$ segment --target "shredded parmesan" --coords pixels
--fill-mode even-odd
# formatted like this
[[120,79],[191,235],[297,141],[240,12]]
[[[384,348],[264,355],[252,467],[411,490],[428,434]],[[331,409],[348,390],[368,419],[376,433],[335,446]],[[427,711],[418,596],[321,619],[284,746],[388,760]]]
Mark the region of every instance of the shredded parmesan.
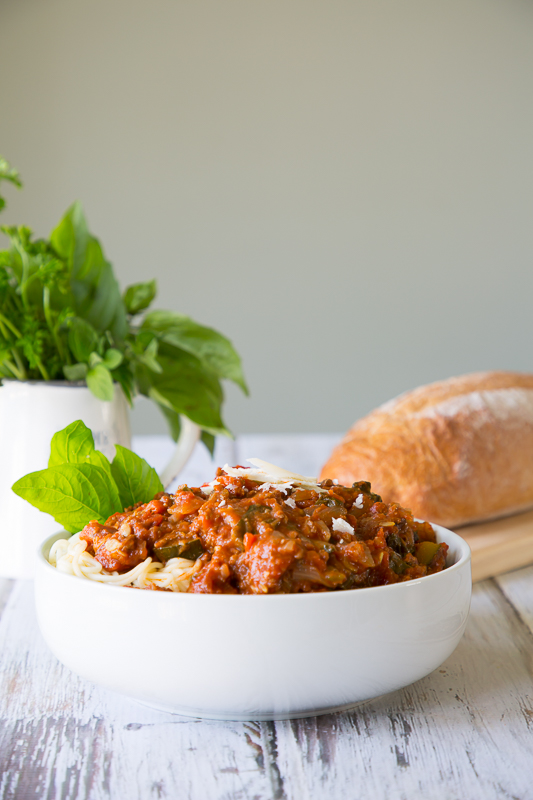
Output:
[[344,533],[354,534],[354,528],[345,520],[341,518],[334,518],[332,524],[333,530]]
[[[296,486],[322,492],[327,491],[319,486],[316,477],[305,476],[295,473],[289,471],[259,459],[252,458],[247,461],[253,465],[251,468],[241,467],[232,467],[226,464],[223,468],[226,473],[233,477],[241,477],[267,485],[264,488],[271,488],[286,493],[288,489]],[[209,486],[214,488],[216,482],[216,478]]]
[[353,505],[358,508],[363,508],[363,495],[362,493],[357,496],[357,497]]
[[293,498],[291,497],[289,497],[283,502],[287,505],[292,508],[296,508],[296,504]]

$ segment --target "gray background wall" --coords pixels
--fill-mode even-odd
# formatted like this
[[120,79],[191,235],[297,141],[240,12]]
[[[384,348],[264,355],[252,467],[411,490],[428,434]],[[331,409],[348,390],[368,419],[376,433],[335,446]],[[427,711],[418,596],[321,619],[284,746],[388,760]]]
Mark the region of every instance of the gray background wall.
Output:
[[[23,193],[10,192],[4,223],[26,222],[40,235],[48,232],[75,197],[83,201],[93,232],[100,237],[122,284],[157,276],[160,306],[179,310],[228,334],[242,354],[252,393],[249,401],[228,386],[226,417],[234,431],[340,431],[377,404],[416,385],[467,371],[500,368],[532,371],[533,241],[533,3],[522,0],[159,0],[0,0],[0,151],[20,169],[26,184]],[[164,424],[149,404],[140,403],[133,416],[136,432],[164,431]]]

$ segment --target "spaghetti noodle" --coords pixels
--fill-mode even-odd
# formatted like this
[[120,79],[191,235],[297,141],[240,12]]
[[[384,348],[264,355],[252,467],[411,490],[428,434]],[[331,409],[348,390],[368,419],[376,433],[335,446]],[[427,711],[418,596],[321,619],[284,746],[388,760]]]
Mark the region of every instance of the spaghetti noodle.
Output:
[[185,592],[189,589],[192,578],[199,566],[196,562],[182,558],[172,558],[164,564],[147,557],[144,561],[125,573],[109,572],[87,551],[87,542],[81,539],[79,532],[67,540],[61,539],[52,544],[48,561],[61,572],[92,580],[118,586],[130,586],[143,589],[160,589],[178,592]]

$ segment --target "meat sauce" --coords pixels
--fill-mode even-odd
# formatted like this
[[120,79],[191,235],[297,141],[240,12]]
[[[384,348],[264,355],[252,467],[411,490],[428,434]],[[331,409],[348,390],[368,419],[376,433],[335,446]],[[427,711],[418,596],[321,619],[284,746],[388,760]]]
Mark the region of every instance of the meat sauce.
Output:
[[367,482],[355,483],[350,489],[325,480],[314,488],[290,487],[283,490],[242,477],[232,477],[219,468],[213,488],[180,486],[175,494],[160,493],[151,501],[112,515],[104,525],[93,521],[85,527],[80,537],[88,542],[88,550],[108,571],[125,572],[150,557],[163,563],[176,556],[198,560],[198,569],[191,584],[189,592],[261,594],[313,592],[385,585],[419,578],[444,570],[448,545],[438,544],[431,524],[416,522],[409,511],[396,504],[384,504]]

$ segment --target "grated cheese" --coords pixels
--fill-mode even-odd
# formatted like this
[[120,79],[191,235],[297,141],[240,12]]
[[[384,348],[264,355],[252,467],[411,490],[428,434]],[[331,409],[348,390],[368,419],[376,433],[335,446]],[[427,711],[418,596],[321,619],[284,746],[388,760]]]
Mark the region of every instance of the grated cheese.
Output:
[[341,518],[334,518],[332,525],[333,530],[344,533],[354,534],[354,528],[345,520]]
[[[254,466],[249,468],[245,467],[232,467],[228,464],[224,465],[223,469],[226,474],[232,477],[241,477],[264,484],[265,489],[273,489],[287,494],[288,490],[295,487],[314,490],[326,494],[327,490],[319,486],[316,477],[304,476],[287,470],[259,459],[252,458],[246,460]],[[201,487],[202,493],[209,495],[218,483],[218,479],[216,477],[212,482]]]

